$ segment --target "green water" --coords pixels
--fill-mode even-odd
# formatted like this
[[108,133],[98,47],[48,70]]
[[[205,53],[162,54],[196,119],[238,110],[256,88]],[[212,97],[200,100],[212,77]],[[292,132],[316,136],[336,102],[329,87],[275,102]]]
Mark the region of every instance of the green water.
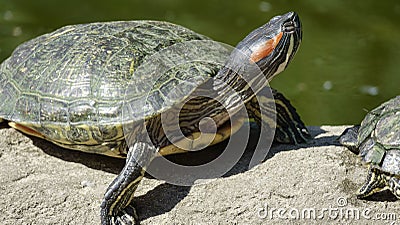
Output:
[[303,42],[295,59],[286,71],[272,81],[271,85],[285,94],[295,106],[305,122],[309,125],[336,124],[355,124],[361,121],[365,113],[388,99],[400,94],[400,0],[360,0],[356,1],[340,0],[278,0],[272,1],[240,0],[203,0],[199,1],[179,0],[148,0],[144,1],[124,0],[92,0],[88,1],[78,0],[61,1],[51,0],[0,0],[0,61],[8,57],[17,45],[40,34],[46,33],[64,25],[97,21],[150,19],[165,20],[183,25],[219,41],[234,45],[250,31],[266,22],[275,15],[295,10],[300,15],[303,25]]

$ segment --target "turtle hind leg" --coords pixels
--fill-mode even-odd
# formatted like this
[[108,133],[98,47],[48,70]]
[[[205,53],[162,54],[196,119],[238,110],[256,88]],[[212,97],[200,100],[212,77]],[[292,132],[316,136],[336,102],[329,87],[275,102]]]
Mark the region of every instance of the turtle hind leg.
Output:
[[367,178],[363,186],[358,190],[357,194],[357,198],[364,198],[369,196],[373,194],[388,188],[387,182],[386,175],[376,168],[374,168],[370,166]]
[[106,191],[101,207],[101,225],[130,225],[139,223],[138,217],[135,208],[131,205],[134,195],[134,193],[138,186],[144,175],[146,166],[150,164],[158,149],[151,144],[140,142],[135,144],[129,150],[125,165],[119,175],[115,178]]

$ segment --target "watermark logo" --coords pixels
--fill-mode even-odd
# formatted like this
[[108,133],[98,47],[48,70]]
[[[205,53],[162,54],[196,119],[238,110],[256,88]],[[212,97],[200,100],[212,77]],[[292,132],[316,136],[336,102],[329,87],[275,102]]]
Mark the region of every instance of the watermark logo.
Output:
[[397,219],[398,214],[394,213],[383,213],[373,212],[373,210],[369,208],[361,208],[353,207],[349,206],[347,198],[343,197],[338,197],[335,202],[336,204],[325,207],[320,208],[312,207],[298,208],[292,207],[289,208],[285,207],[273,207],[266,203],[261,207],[257,208],[256,212],[256,216],[261,219],[266,220],[324,220],[347,221],[372,220],[377,221],[391,221],[393,225]]

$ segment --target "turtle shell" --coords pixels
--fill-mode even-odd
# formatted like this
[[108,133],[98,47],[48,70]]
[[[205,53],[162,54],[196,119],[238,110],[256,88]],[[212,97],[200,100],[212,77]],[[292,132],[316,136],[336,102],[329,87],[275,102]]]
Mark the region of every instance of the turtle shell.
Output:
[[0,118],[15,122],[42,134],[49,140],[70,145],[74,143],[77,148],[100,143],[113,142],[118,139],[123,139],[122,124],[129,123],[153,117],[182,101],[198,86],[217,73],[230,54],[226,46],[212,41],[208,38],[186,28],[166,22],[154,21],[120,21],[74,25],[61,28],[51,33],[40,36],[20,45],[0,66]]
[[358,137],[357,144],[360,151],[359,154],[365,162],[370,163],[379,168],[383,171],[388,173],[400,175],[400,96],[398,96],[384,103],[367,114],[362,122],[358,132]]

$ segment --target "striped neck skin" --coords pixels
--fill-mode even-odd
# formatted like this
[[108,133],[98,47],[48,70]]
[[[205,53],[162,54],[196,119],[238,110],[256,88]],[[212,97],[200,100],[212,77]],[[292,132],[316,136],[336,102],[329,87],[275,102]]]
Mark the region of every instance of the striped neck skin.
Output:
[[[301,42],[302,35],[301,24],[298,15],[292,11],[284,15],[272,18],[268,23],[253,31],[239,43],[231,54],[226,64],[213,79],[213,89],[217,94],[217,98],[225,102],[225,108],[233,110],[241,105],[241,101],[246,102],[255,95],[259,91],[268,84],[271,79],[286,68],[294,56]],[[232,90],[236,93],[239,98],[232,97]]]

